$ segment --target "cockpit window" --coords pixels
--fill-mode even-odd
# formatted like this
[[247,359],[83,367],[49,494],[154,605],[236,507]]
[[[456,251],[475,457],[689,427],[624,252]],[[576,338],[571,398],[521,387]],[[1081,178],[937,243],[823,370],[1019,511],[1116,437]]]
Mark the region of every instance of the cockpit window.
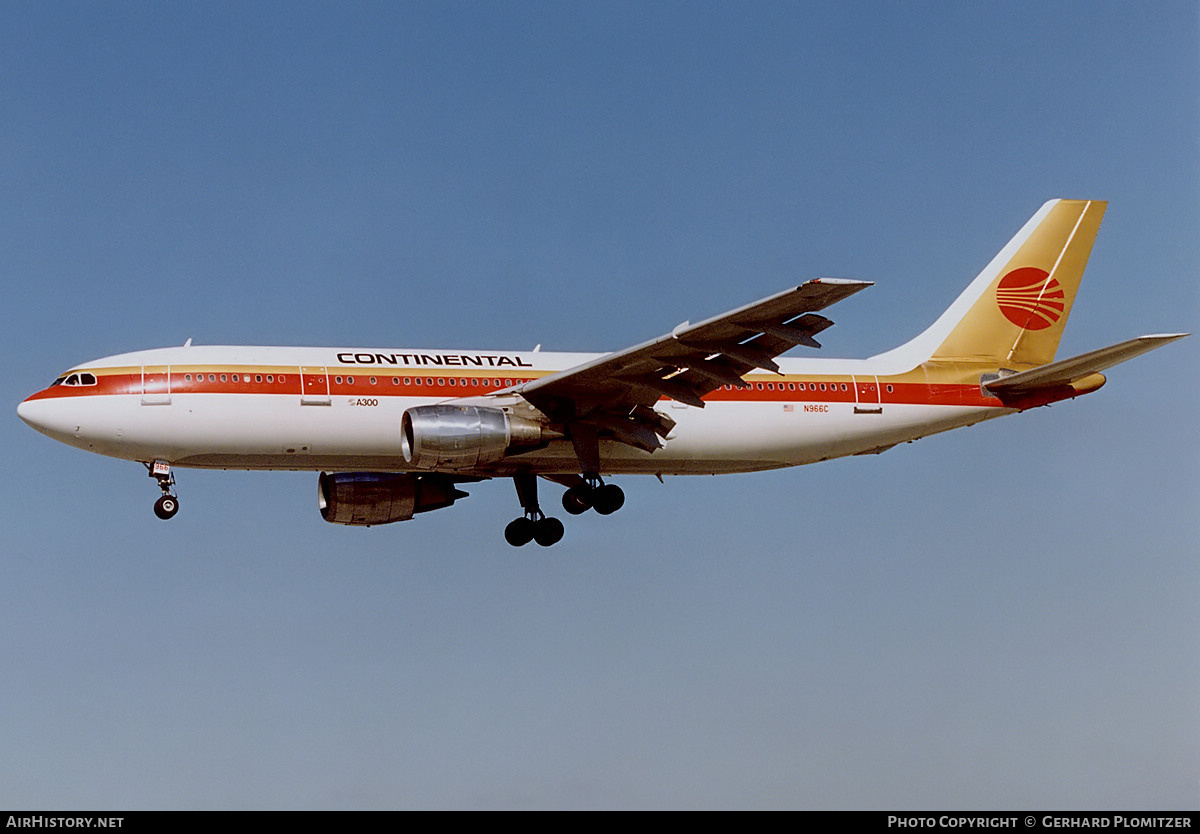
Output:
[[80,386],[92,386],[97,385],[97,379],[95,375],[89,372],[63,374],[52,383],[51,387],[62,385],[75,387]]

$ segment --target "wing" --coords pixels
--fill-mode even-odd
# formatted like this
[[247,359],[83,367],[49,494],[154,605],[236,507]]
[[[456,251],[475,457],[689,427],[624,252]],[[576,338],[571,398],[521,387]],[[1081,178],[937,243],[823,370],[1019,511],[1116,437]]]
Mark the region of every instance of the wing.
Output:
[[511,389],[556,422],[565,425],[586,473],[597,471],[596,437],[607,436],[646,451],[656,450],[675,422],[652,408],[663,397],[704,408],[703,396],[724,384],[741,385],[743,375],[756,368],[778,372],[775,357],[798,345],[820,347],[814,337],[833,323],[816,312],[866,287],[873,282],[819,278],[693,325],[686,321],[664,336]]

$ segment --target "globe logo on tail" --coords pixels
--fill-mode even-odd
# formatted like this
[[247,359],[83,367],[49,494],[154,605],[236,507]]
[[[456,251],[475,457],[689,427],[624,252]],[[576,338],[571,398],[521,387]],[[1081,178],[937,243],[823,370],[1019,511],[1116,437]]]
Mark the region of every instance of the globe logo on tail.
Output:
[[1050,327],[1062,317],[1065,307],[1065,295],[1058,282],[1044,270],[1034,267],[1022,267],[1010,271],[999,282],[996,293],[997,303],[1002,314],[1013,324],[1026,330],[1040,330]]

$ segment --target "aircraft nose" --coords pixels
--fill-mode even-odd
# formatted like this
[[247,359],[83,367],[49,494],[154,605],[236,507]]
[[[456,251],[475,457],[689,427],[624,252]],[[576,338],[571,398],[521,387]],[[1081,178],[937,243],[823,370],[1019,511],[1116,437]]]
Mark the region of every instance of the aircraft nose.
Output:
[[34,428],[38,428],[35,415],[36,407],[29,398],[19,404],[17,410],[18,415],[22,421]]
[[74,421],[74,417],[52,400],[37,399],[36,395],[19,403],[17,411],[20,419],[35,430],[56,438],[72,435],[79,431],[79,427]]

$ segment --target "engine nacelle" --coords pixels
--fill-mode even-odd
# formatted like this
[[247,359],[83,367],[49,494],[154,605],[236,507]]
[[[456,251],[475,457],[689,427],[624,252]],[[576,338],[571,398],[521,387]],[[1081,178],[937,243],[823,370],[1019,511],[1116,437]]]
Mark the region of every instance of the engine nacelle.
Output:
[[467,469],[501,460],[515,448],[537,446],[543,442],[543,427],[539,423],[512,415],[498,408],[449,405],[430,405],[410,408],[403,414],[401,422],[401,450],[405,461],[415,467],[425,469],[445,468],[452,469]]
[[322,517],[328,522],[350,525],[375,525],[411,519],[414,514],[447,507],[459,498],[466,497],[467,493],[456,489],[452,480],[435,474],[337,473],[322,472],[319,477],[319,506]]

